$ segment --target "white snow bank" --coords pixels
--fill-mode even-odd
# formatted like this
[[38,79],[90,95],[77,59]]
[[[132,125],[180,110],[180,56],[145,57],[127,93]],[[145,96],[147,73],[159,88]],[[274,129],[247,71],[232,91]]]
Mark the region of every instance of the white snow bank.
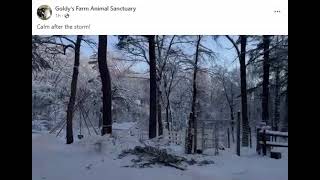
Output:
[[[69,145],[65,145],[65,140],[48,134],[36,132],[32,134],[32,180],[95,180],[110,179],[123,180],[187,180],[246,180],[268,180],[272,179],[281,180],[288,180],[288,160],[285,158],[278,160],[260,156],[255,154],[254,149],[248,150],[246,155],[242,149],[243,155],[239,157],[235,155],[234,149],[228,149],[220,152],[219,156],[187,155],[183,155],[188,158],[213,160],[216,163],[205,166],[188,166],[188,170],[182,171],[173,168],[156,166],[152,168],[124,168],[123,166],[132,164],[131,160],[133,157],[128,156],[122,159],[117,159],[118,153],[123,149],[140,144],[135,136],[88,136],[81,140]],[[167,148],[182,154],[183,146],[168,145]],[[101,144],[101,150],[99,147],[97,144]]]

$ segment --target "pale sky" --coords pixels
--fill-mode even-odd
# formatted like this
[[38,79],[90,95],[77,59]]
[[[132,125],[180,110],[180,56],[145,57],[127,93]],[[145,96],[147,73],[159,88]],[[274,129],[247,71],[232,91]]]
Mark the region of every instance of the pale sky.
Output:
[[[238,60],[234,60],[236,59],[236,54],[235,50],[232,46],[232,45],[225,37],[221,36],[221,38],[219,38],[217,42],[212,38],[208,37],[202,41],[202,44],[215,52],[217,56],[216,63],[232,69],[238,66]],[[117,49],[115,48],[115,44],[116,44],[118,40],[116,36],[110,36],[112,35],[108,36],[108,51],[116,54]],[[86,57],[85,59],[89,58],[91,54],[92,56],[93,50],[89,46],[84,43],[81,50],[82,55]],[[148,65],[147,63],[139,62],[133,68],[133,70],[140,72],[146,72],[148,69]],[[97,36],[90,36],[90,38],[96,41],[97,41]],[[190,49],[190,51],[195,51],[194,49]]]

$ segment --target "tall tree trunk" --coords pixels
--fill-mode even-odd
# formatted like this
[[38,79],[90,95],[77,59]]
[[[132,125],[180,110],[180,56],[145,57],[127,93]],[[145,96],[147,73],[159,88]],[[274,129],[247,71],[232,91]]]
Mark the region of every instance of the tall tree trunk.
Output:
[[99,69],[102,85],[102,98],[103,102],[102,115],[102,119],[103,127],[102,125],[101,135],[110,134],[112,133],[112,104],[111,83],[111,79],[109,71],[107,64],[107,36],[105,35],[99,35],[98,56],[98,63]]
[[186,154],[190,154],[192,153],[193,137],[192,126],[193,128],[192,116],[191,112],[190,115],[188,119],[188,127],[186,132],[185,141],[185,152]]
[[168,125],[167,127],[168,131],[171,131],[172,129],[172,120],[171,122],[172,118],[171,113],[170,96],[170,90],[167,96],[167,100],[166,111],[166,120]]
[[171,129],[170,128],[169,115],[169,104],[167,104],[166,107],[166,128],[169,132]]
[[263,65],[263,81],[262,104],[262,121],[268,123],[266,124],[270,124],[269,119],[269,112],[268,108],[269,96],[269,68],[270,70],[269,55],[270,38],[271,37],[266,35],[264,36],[263,37],[264,56]]
[[150,78],[150,104],[149,127],[149,139],[156,137],[157,131],[157,88],[156,69],[156,64],[155,45],[155,39],[154,41],[155,36],[153,35],[149,35],[151,36],[146,36],[148,37],[149,49]]
[[160,99],[162,95],[160,89],[160,83],[157,89],[158,93],[156,94],[158,94],[157,101],[157,112],[158,116],[157,114],[158,130],[158,134],[159,136],[163,135],[163,130],[162,117],[161,104]]
[[227,91],[227,89],[225,85],[225,81],[223,77],[222,81],[223,89],[225,93],[226,99],[230,109],[230,117],[231,122],[230,124],[232,132],[232,139],[234,143],[234,115],[233,112],[234,114],[233,106],[234,108],[233,101],[234,96],[233,93],[233,86],[231,81],[230,85],[231,83],[230,90],[231,97],[229,98]]
[[171,130],[169,118],[171,118],[170,111],[171,110],[170,107],[170,97],[172,85],[173,79],[173,73],[172,73],[169,85],[168,87],[167,77],[165,74],[164,79],[164,86],[166,98],[166,105],[165,109],[166,117],[165,116],[166,124],[167,124],[166,127],[169,132]]
[[157,47],[156,45],[158,52],[158,63],[159,67],[157,81],[157,116],[158,130],[158,134],[160,137],[163,133],[162,115],[162,111],[161,100],[162,96],[161,87],[162,74],[162,70],[160,70],[160,65],[162,62],[162,56],[161,52],[163,44],[164,41],[162,39],[161,45],[159,41],[159,36],[157,35],[155,36]]
[[275,79],[275,92],[274,109],[274,128],[277,132],[279,129],[279,125],[278,127],[280,120],[280,70],[278,66],[278,64],[276,68]]
[[73,129],[72,125],[74,109],[76,99],[77,85],[78,76],[79,72],[80,58],[80,50],[82,38],[82,35],[78,35],[76,41],[74,51],[75,49],[75,54],[74,59],[75,57],[74,63],[72,79],[71,84],[71,93],[67,109],[67,114],[66,133],[66,143],[69,144],[73,143],[74,139],[73,138]]
[[[198,36],[198,39],[196,47],[195,60],[193,76],[193,87],[192,104],[189,122],[188,126],[188,141],[192,140],[190,141],[192,142],[186,142],[188,143],[187,150],[186,152],[189,154],[193,152],[196,152],[197,148],[197,132],[196,117],[197,115],[196,110],[197,92],[197,82],[196,80],[198,68],[199,50],[200,43],[201,39],[201,36]],[[192,148],[192,144],[194,145]]]
[[230,109],[231,121],[231,130],[232,142],[234,143],[235,142],[234,133],[234,123],[235,125],[234,120],[233,107],[232,105]]
[[286,107],[286,111],[284,121],[285,130],[288,131],[288,83],[287,86],[287,90],[285,98]]
[[240,58],[239,57],[240,63],[240,68],[241,88],[241,99],[242,119],[243,126],[242,137],[242,146],[247,147],[249,146],[249,126],[247,110],[247,94],[246,75],[246,61],[245,63],[246,56],[246,52],[247,36],[243,35],[240,36],[241,47]]
[[[285,106],[286,104],[285,109],[284,125],[284,128],[287,132],[288,130],[288,97],[289,93],[288,92],[289,76],[287,76],[286,90],[285,97]],[[288,58],[286,61],[287,65],[288,65]],[[282,39],[283,41],[283,36]]]
[[170,104],[169,96],[169,92],[167,90],[168,86],[167,79],[166,75],[164,75],[164,86],[166,98],[166,103],[165,112],[165,116],[166,128],[169,132],[170,131],[169,114],[169,104],[170,106],[169,102]]
[[233,85],[231,82],[231,89],[230,87],[231,93],[231,104],[230,108],[231,120],[232,121],[231,124],[232,140],[233,144],[235,142],[234,131],[235,120],[234,119],[234,108],[233,110],[234,106],[234,102],[233,104],[234,100]]

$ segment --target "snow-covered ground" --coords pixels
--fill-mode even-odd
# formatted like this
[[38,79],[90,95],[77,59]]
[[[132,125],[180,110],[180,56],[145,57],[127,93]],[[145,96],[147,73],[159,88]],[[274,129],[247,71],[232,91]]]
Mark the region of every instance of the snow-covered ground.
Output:
[[[63,138],[58,138],[45,132],[32,132],[32,180],[102,180],[106,179],[117,180],[288,180],[288,163],[287,148],[280,149],[283,153],[283,158],[278,160],[256,155],[254,149],[242,149],[242,157],[235,156],[234,150],[228,149],[220,152],[219,156],[203,155],[184,155],[188,158],[214,160],[214,164],[203,166],[194,165],[188,166],[186,171],[182,171],[174,168],[156,165],[151,168],[127,168],[123,166],[132,164],[131,160],[134,156],[128,156],[121,159],[117,158],[118,154],[124,149],[132,148],[141,144],[136,136],[124,133],[120,133],[115,131],[113,137],[105,136],[88,136],[81,140],[67,146]],[[183,147],[175,145],[166,147],[176,154],[183,155],[183,151]],[[205,152],[210,154],[210,151]]]

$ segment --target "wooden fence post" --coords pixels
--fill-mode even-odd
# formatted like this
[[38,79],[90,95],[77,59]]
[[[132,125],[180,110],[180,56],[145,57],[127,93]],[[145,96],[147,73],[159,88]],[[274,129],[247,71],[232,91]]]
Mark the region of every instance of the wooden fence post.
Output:
[[204,135],[205,137],[204,133],[205,135],[204,129],[205,131],[205,125],[203,121],[202,123],[202,137],[201,135],[202,139],[202,144],[201,142],[202,148],[202,152],[203,152],[205,148],[205,143],[204,145],[205,141]]
[[249,147],[252,148],[252,137],[251,128],[249,128]]
[[262,136],[263,146],[262,147],[264,157],[266,154],[266,131],[264,128]]
[[214,125],[214,132],[213,137],[214,141],[215,153],[214,154],[215,156],[219,154],[219,143],[218,132],[218,128],[216,122]]
[[237,115],[237,148],[236,146],[237,155],[240,156],[240,112],[238,112]]
[[230,132],[228,127],[227,132],[227,136],[228,148],[230,148]]
[[261,152],[261,147],[260,143],[261,139],[261,136],[260,133],[261,135],[260,130],[261,130],[260,127],[258,128],[256,128],[256,152],[260,155],[261,154],[260,150]]

